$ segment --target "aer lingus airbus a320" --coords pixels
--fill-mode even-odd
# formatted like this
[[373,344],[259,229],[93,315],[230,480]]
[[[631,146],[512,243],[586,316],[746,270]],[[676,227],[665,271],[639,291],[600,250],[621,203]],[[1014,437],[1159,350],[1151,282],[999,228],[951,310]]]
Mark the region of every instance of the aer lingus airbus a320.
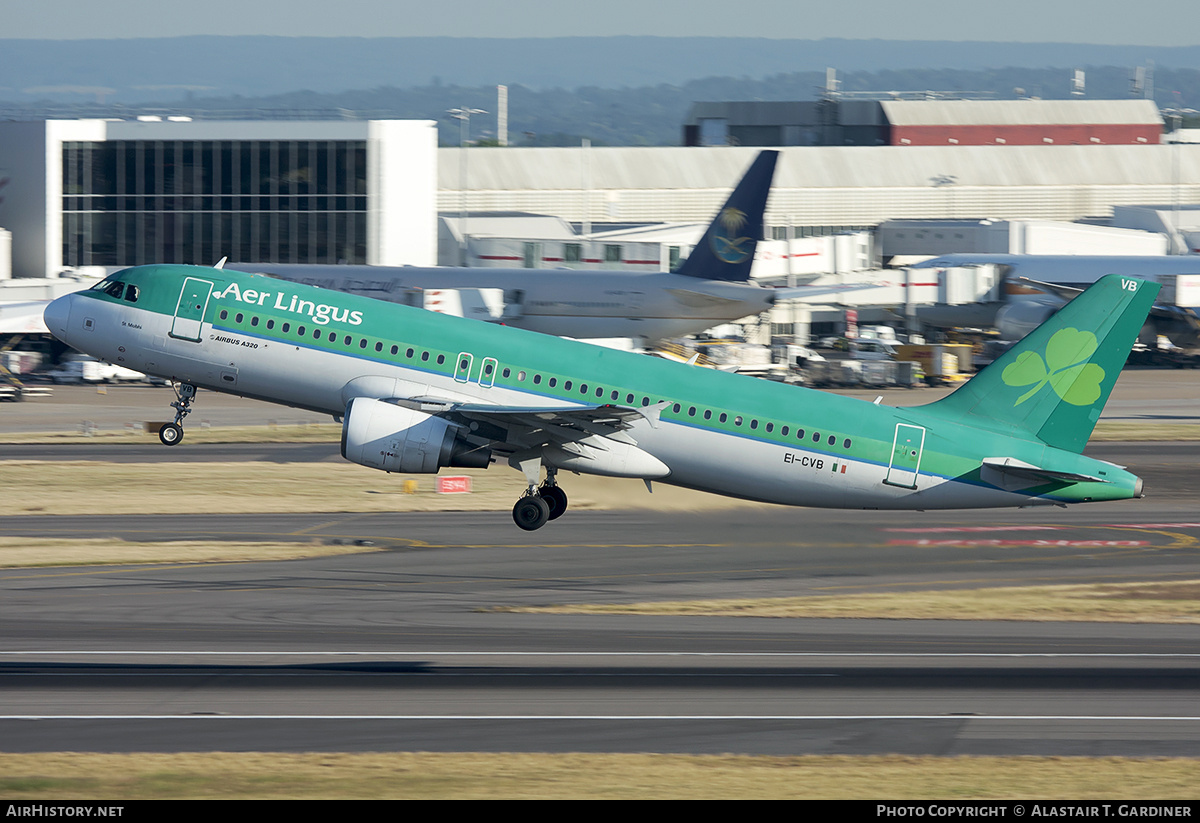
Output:
[[529,488],[512,509],[515,523],[530,531],[563,514],[568,499],[556,480],[561,470],[666,483],[729,496],[789,505],[869,509],[934,509],[1059,504],[1141,497],[1142,481],[1121,467],[1081,455],[1159,287],[1137,279],[1106,276],[952,395],[923,407],[896,408],[677,363],[233,271],[174,265],[150,265],[117,272],[91,289],[57,299],[45,310],[46,325],[55,336],[78,350],[177,383],[176,419],[159,432],[163,444],[177,444],[199,387],[327,413],[342,421],[342,456],[353,462],[390,472],[434,473],[445,467],[484,467],[501,460],[525,473]]

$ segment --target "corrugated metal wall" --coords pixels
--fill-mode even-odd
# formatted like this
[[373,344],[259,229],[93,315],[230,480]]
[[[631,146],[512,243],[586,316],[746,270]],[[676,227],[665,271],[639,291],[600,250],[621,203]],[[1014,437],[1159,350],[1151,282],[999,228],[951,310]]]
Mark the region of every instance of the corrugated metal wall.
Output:
[[[1200,145],[1119,146],[798,147],[782,149],[766,218],[769,225],[820,226],[873,225],[890,218],[1035,218],[1065,220],[1110,215],[1114,204],[1200,203]],[[515,210],[559,216],[567,220],[618,221],[708,221],[759,151],[741,147],[695,148],[567,148],[469,148],[467,206],[472,211]],[[439,149],[439,212],[457,212],[460,207],[458,148]]]

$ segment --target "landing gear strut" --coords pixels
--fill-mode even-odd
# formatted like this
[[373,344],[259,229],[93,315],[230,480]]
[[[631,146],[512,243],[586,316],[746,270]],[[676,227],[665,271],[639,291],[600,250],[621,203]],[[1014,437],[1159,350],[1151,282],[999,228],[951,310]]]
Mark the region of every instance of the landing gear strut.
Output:
[[176,411],[175,422],[164,424],[159,431],[159,439],[162,444],[168,446],[175,446],[182,440],[184,432],[182,422],[191,411],[191,405],[195,396],[196,388],[193,384],[181,383],[174,387],[177,398],[171,405]]
[[550,473],[546,482],[539,487],[537,493],[549,505],[549,519],[553,521],[565,513],[568,503],[567,495],[557,484],[552,473]]
[[[513,507],[513,519],[517,526],[526,531],[533,531],[543,526],[550,520],[556,519],[566,512],[568,501],[566,493],[557,485],[556,479],[557,469],[547,466],[547,480],[537,487],[537,471],[541,466],[535,464],[532,475],[527,470],[527,478],[531,481],[525,493]],[[527,467],[522,463],[523,470]]]

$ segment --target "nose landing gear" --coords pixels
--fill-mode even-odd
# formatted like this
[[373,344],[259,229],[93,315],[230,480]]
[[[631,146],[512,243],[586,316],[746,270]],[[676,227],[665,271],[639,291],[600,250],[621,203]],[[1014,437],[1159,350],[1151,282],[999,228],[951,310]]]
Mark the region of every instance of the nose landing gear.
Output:
[[195,397],[196,388],[193,384],[182,383],[174,386],[177,399],[171,405],[176,411],[175,420],[171,423],[164,424],[159,431],[159,439],[162,444],[168,446],[175,446],[182,440],[184,432],[182,422],[191,411],[191,405]]

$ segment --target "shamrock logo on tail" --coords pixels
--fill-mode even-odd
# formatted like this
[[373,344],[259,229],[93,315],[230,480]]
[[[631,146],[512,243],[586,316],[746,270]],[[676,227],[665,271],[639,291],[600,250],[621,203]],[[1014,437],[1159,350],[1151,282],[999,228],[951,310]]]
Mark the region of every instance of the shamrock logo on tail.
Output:
[[1002,381],[1009,386],[1019,387],[1033,384],[1033,388],[1021,396],[1013,405],[1020,405],[1049,384],[1062,400],[1076,406],[1092,405],[1100,396],[1105,372],[1099,365],[1087,362],[1098,347],[1097,339],[1093,333],[1066,327],[1055,333],[1046,346],[1045,360],[1033,350],[1024,352],[1002,372]]

